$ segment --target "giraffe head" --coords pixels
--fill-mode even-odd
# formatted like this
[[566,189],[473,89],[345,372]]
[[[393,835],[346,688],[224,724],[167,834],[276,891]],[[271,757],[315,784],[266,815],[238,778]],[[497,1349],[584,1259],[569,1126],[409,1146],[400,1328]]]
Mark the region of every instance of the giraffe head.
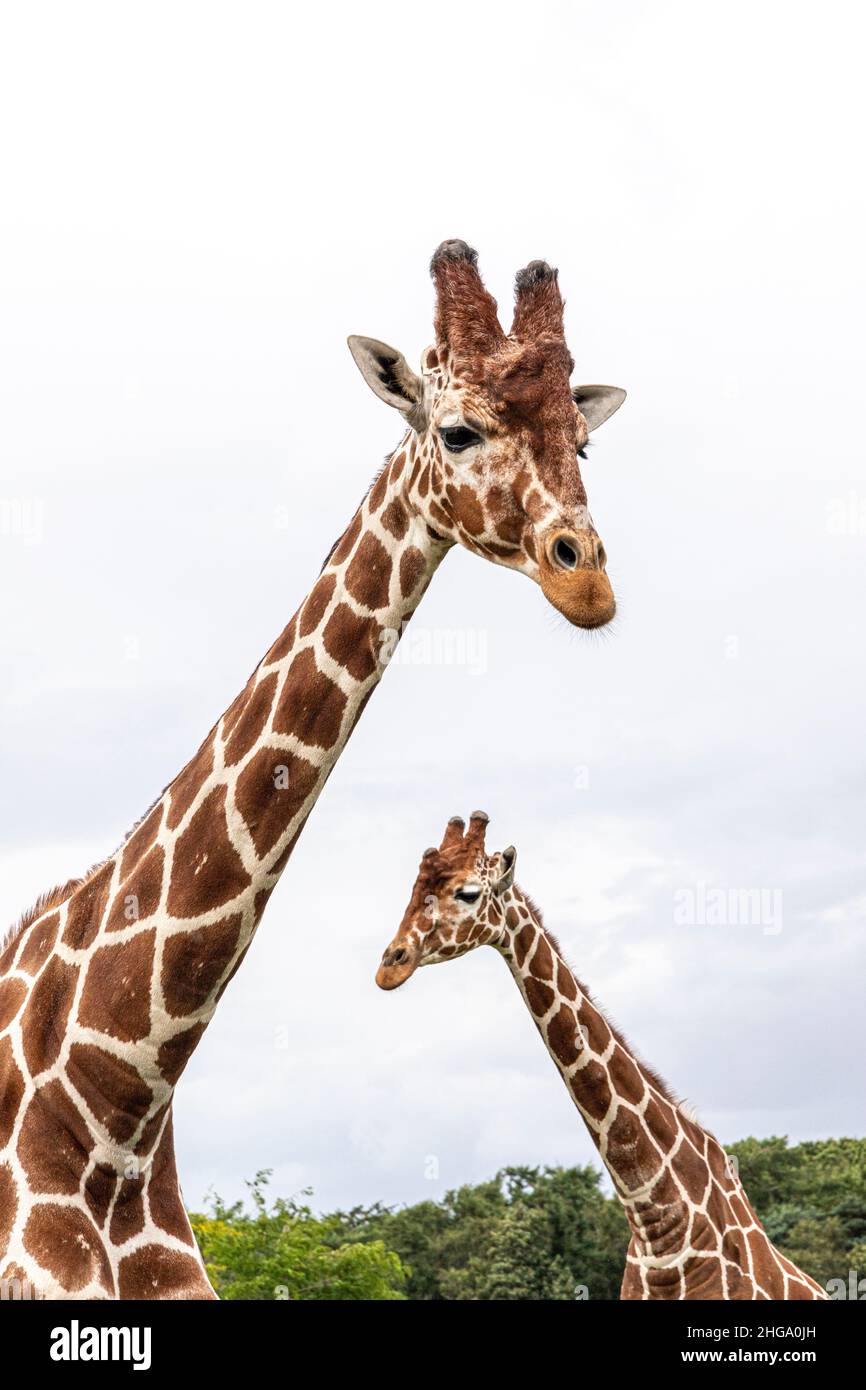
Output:
[[401,412],[413,433],[414,467],[409,477],[410,500],[435,535],[534,578],[554,607],[573,624],[587,629],[605,625],[615,613],[615,599],[606,571],[606,553],[589,514],[579,463],[589,435],[622,404],[626,393],[618,387],[571,384],[572,360],[564,338],[563,305],[555,269],[538,260],[516,275],[516,312],[508,335],[500,325],[495,302],[481,281],[475,252],[462,241],[445,241],[435,253],[430,266],[436,289],[435,343],[422,354],[421,375],[414,373],[401,353],[378,340],[354,336],[348,342],[355,360],[375,395]]
[[501,946],[509,930],[503,898],[513,884],[516,852],[513,846],[488,856],[484,843],[488,816],[482,811],[473,812],[467,828],[460,816],[449,820],[439,849],[429,848],[423,855],[412,894],[398,932],[385,951],[376,976],[377,985],[389,991],[403,984],[420,965],[438,963],[460,956],[480,945]]

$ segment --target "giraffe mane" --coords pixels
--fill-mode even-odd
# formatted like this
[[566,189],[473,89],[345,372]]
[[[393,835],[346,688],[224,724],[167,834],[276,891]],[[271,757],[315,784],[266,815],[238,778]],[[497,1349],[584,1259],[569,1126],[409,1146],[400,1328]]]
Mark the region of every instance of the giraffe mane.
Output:
[[[66,902],[72,895],[89,882],[109,859],[96,861],[82,876],[74,877],[63,883],[41,893],[30,908],[26,909],[0,937],[0,954],[46,913]],[[163,792],[148,807],[144,814],[137,819],[120,843],[115,855],[123,848],[160,800]]]
[[[588,1001],[601,1013],[614,1039],[631,1057],[644,1077],[661,1096],[680,1110],[686,1104],[670,1087],[661,1075],[645,1063],[607,1011],[577,975],[572,971],[579,988]],[[530,895],[521,889],[523,896],[554,950],[564,964],[571,968],[556,936],[545,927],[541,911]]]
[[[393,453],[386,455],[382,464],[375,472],[364,496],[367,498],[390,464],[397,451],[397,448]],[[320,568],[319,574],[321,575],[326,567],[338,545],[343,538],[344,532],[333,542],[328,551]]]
[[614,1038],[633,1059],[639,1070],[655,1090],[675,1108],[680,1109],[683,1103],[681,1099],[660,1074],[646,1063],[622,1031],[596,998],[583,986],[582,982],[578,982],[582,990],[603,1015]]
[[85,876],[71,879],[64,884],[58,885],[41,893],[31,907],[24,911],[0,939],[0,953],[14,941],[30,926],[47,912],[59,906],[90,878],[98,866],[94,866]]

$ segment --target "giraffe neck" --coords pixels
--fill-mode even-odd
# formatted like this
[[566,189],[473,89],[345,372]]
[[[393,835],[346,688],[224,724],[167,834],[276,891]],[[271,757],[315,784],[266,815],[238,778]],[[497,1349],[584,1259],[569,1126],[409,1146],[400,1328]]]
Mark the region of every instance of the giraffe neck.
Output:
[[0,952],[0,1276],[9,1268],[52,1296],[205,1297],[211,1293],[177,1183],[172,1132],[172,1100],[176,1084],[241,959],[303,826],[448,544],[428,529],[421,516],[421,455],[410,434],[380,475],[334,548],[308,597],[202,746],[114,856],[89,875],[40,901],[34,917]]
[[395,647],[450,544],[435,536],[411,501],[410,484],[417,448],[411,435],[386,466],[328,556],[319,578],[289,623],[198,752],[153,810],[174,849],[164,906],[171,918],[190,918],[222,906],[230,891],[232,907],[259,917],[266,898],[285,867],[307,819],[389,661]]
[[515,885],[505,904],[510,943],[501,948],[531,1015],[611,1177],[633,1232],[622,1297],[820,1298],[823,1291],[775,1250],[763,1231],[728,1157],[716,1139],[683,1112],[664,1084],[634,1054],[571,971],[528,898]]
[[103,1050],[119,1061],[111,1091],[116,1110],[124,1111],[124,1152],[151,1151],[176,1083],[249,945],[261,915],[321,791],[448,545],[430,531],[412,502],[411,487],[417,461],[414,436],[406,436],[335,545],[311,591],[240,693],[192,758],[120,849],[53,910],[43,913],[6,952],[13,972],[25,961],[51,975],[44,1000],[32,1002],[21,1025],[33,1034],[26,1060],[32,1077],[52,1068],[79,1076],[79,1091],[102,1086]]

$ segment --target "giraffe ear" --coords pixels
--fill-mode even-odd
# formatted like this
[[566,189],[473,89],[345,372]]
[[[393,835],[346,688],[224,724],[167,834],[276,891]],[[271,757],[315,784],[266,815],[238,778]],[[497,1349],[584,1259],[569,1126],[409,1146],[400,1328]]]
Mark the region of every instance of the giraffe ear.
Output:
[[621,388],[603,385],[580,385],[572,388],[572,398],[586,420],[590,434],[607,420],[622,405],[626,398],[626,391]]
[[348,345],[356,364],[365,380],[378,398],[402,412],[413,427],[418,429],[423,393],[422,380],[410,369],[403,354],[379,340],[356,335],[348,337]]
[[501,852],[499,868],[499,875],[494,887],[494,893],[500,894],[512,886],[514,879],[514,874],[516,862],[516,850],[512,845]]

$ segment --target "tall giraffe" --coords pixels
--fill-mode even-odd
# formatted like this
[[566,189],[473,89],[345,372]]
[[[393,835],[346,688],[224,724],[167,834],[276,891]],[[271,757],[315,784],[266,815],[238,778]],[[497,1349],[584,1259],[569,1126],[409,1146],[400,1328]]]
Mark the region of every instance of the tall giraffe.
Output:
[[785,1258],[768,1239],[728,1158],[716,1138],[685,1114],[662,1080],[638,1059],[570,970],[554,937],[544,927],[536,905],[514,882],[516,852],[513,847],[488,855],[485,850],[486,813],[474,812],[467,827],[458,816],[449,821],[440,848],[426,851],[399,931],[385,951],[375,979],[385,991],[400,987],[418,967],[459,957],[480,945],[492,945],[505,958],[533,1019],[609,1173],[632,1229],[621,1299],[753,1300],[758,1299],[818,1300],[828,1297],[819,1285]]
[[625,393],[613,387],[570,387],[571,360],[563,337],[563,312],[556,271],[539,261],[517,274],[515,321],[506,336],[469,246],[454,240],[439,247],[430,266],[436,288],[435,344],[425,352],[420,377],[394,349],[367,337],[348,340],[355,360],[374,393],[404,416],[406,433],[330,553],[309,595],[204,743],[114,855],[85,876],[43,895],[0,949],[0,1275],[50,1297],[212,1298],[178,1186],[172,1132],[172,1103],[176,1084],[242,957],[307,818],[438,565],[454,543],[532,577],[570,622],[588,628],[609,622],[615,607],[601,543],[589,515],[577,457],[589,433],[620,405]]

